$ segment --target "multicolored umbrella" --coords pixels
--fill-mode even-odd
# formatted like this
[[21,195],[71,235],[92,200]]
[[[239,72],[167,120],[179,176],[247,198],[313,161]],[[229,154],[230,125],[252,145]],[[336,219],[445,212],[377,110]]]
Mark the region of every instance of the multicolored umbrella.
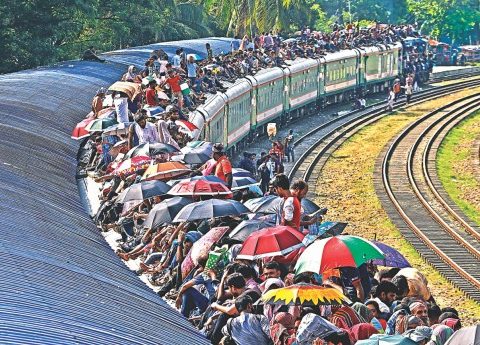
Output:
[[181,127],[186,130],[191,132],[198,129],[198,128],[196,125],[189,121],[185,120],[176,120],[175,123],[177,126]]
[[302,242],[304,235],[292,227],[286,226],[277,226],[275,227],[262,229],[249,235],[243,244],[242,248],[237,257],[237,259],[255,260],[257,259],[282,255],[283,256],[305,245]]
[[229,237],[232,239],[242,242],[246,240],[248,236],[255,232],[265,228],[272,227],[276,224],[261,220],[245,220],[239,224],[230,232]]
[[377,265],[388,267],[394,267],[401,268],[412,267],[403,255],[395,249],[385,244],[375,241],[371,241],[385,254],[385,259],[378,259],[370,261],[372,264]]
[[170,195],[195,197],[196,196],[217,196],[232,197],[232,193],[225,184],[217,182],[213,182],[206,180],[199,180],[187,181],[181,181],[172,188],[169,193]]
[[349,299],[336,289],[309,284],[299,283],[301,284],[296,284],[286,287],[268,291],[262,296],[261,300],[266,304],[296,306],[340,305],[344,303],[352,303]]
[[78,123],[75,127],[72,132],[71,138],[76,140],[80,140],[91,135],[91,134],[86,128],[92,121],[94,121],[94,118],[85,118],[85,119]]
[[254,178],[250,177],[233,177],[232,182],[232,190],[236,190],[248,188],[250,186],[259,184]]
[[161,163],[150,165],[145,172],[142,178],[144,180],[151,180],[155,179],[162,180],[166,180],[177,177],[182,176],[189,173],[191,170],[184,165],[178,162],[164,162],[166,163]]
[[249,211],[244,205],[237,201],[233,200],[211,199],[209,200],[201,201],[190,204],[184,207],[176,216],[173,222],[193,221],[195,220],[206,219],[229,216],[239,216],[248,213]]
[[89,132],[95,132],[102,131],[116,124],[117,124],[117,122],[115,118],[111,118],[105,117],[107,118],[99,118],[92,121],[84,128]]
[[139,156],[129,159],[125,160],[119,164],[112,173],[123,178],[132,174],[139,170],[143,170],[148,168],[151,162],[151,158],[147,156]]
[[162,224],[171,223],[177,214],[188,204],[192,203],[192,199],[181,197],[176,197],[164,200],[161,202],[153,206],[148,215],[144,223],[144,227],[152,229],[156,228]]
[[151,144],[146,142],[145,144],[141,144],[136,146],[131,149],[126,153],[125,158],[129,158],[142,155],[143,156],[150,156],[152,157],[161,154],[178,152],[179,150],[175,147],[169,144],[163,143],[155,143]]
[[259,198],[256,198],[245,201],[245,206],[253,213],[276,214],[279,207],[282,201],[280,197],[273,195],[270,195]]
[[128,123],[122,123],[116,124],[105,129],[103,132],[104,135],[124,135],[128,133],[129,126],[133,123],[129,122],[126,122]]
[[157,180],[151,181],[142,181],[144,182],[134,184],[124,190],[118,197],[117,202],[122,203],[134,201],[138,201],[141,202],[146,199],[152,197],[167,194],[171,187],[165,183]]
[[312,272],[321,274],[324,271],[340,267],[358,267],[369,260],[384,259],[385,257],[382,251],[373,243],[360,237],[348,235],[341,235],[316,241],[307,247],[303,254],[299,258],[295,267],[295,271],[297,274],[305,272]]

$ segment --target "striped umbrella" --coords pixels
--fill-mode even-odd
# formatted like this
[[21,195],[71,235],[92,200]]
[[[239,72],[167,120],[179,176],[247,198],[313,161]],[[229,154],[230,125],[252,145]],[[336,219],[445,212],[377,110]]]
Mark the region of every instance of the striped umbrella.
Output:
[[72,139],[79,140],[84,138],[90,136],[90,132],[88,132],[86,128],[94,119],[94,118],[89,117],[91,118],[86,118],[77,124],[73,130],[71,136]]
[[311,284],[299,283],[301,284],[296,284],[282,288],[270,290],[263,295],[261,299],[266,304],[296,306],[300,305],[305,306],[332,305],[341,305],[344,303],[350,303],[351,301],[339,291],[336,289],[323,287]]
[[295,272],[298,274],[304,272],[308,272],[321,273],[327,270],[340,267],[358,267],[369,260],[384,259],[385,257],[383,253],[376,245],[369,241],[360,237],[348,235],[341,235],[316,241],[307,247],[303,254],[299,258],[295,267]]

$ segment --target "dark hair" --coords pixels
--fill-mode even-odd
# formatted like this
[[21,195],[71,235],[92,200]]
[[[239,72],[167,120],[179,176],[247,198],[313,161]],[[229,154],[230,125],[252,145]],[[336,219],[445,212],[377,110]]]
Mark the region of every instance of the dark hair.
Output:
[[397,293],[398,295],[403,296],[407,294],[409,290],[408,283],[408,282],[405,276],[399,275],[401,276],[396,276],[392,279],[392,283],[396,286],[398,290]]
[[393,292],[397,294],[398,292],[397,286],[391,282],[386,281],[382,281],[376,288],[375,293],[375,297],[379,297],[383,291],[386,294]]
[[445,307],[441,309],[441,312],[444,313],[450,312],[456,314],[458,317],[458,312],[455,308],[451,307]]
[[252,298],[248,295],[242,295],[244,296],[239,296],[235,301],[235,306],[237,310],[239,313],[246,310],[248,306],[249,305],[253,304],[253,302]]
[[312,281],[311,276],[309,272],[304,272],[299,274],[294,277],[294,284],[303,283],[311,283]]
[[280,267],[279,263],[275,261],[270,261],[272,262],[267,262],[264,266],[264,270],[265,268],[268,269],[273,269],[281,271]]
[[233,286],[236,288],[244,288],[246,284],[246,282],[243,276],[239,273],[234,273],[230,275],[229,275],[226,280],[226,286],[231,287],[229,286]]
[[439,317],[442,313],[439,306],[435,304],[429,304],[428,307],[428,316],[429,318],[438,319]]
[[366,306],[371,305],[373,305],[377,312],[378,313],[380,313],[380,310],[378,302],[374,300],[370,300],[365,303]]
[[295,190],[303,190],[308,187],[307,183],[304,180],[300,179],[298,180],[297,180],[292,184],[291,188]]
[[345,331],[340,331],[342,332],[336,333],[336,332],[324,337],[324,340],[328,342],[330,342],[337,345],[339,344],[344,345],[351,345],[351,343],[350,339],[348,335]]
[[284,174],[278,174],[274,177],[273,182],[273,187],[279,187],[285,190],[288,190],[290,187],[290,183],[288,177]]
[[254,269],[250,266],[242,264],[236,271],[236,272],[241,274],[246,280],[250,278],[254,278],[256,277],[256,273]]
[[438,322],[440,323],[446,319],[449,318],[455,319],[459,319],[458,315],[452,312],[442,312],[440,316],[439,314]]

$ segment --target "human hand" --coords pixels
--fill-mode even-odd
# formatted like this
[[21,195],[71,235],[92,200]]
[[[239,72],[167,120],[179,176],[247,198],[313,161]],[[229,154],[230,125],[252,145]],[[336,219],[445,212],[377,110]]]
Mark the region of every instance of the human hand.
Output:
[[177,309],[181,309],[180,308],[182,304],[182,299],[180,295],[178,295],[175,301],[175,305]]

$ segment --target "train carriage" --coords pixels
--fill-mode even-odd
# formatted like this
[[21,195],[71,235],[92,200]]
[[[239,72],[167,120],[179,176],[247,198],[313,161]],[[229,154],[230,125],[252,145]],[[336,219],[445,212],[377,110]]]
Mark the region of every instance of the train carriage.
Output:
[[285,77],[285,88],[288,93],[285,101],[285,109],[291,112],[317,99],[318,95],[319,71],[319,61],[312,59],[300,59],[292,62],[292,64],[288,67],[284,69]]
[[249,134],[252,121],[252,87],[250,82],[246,79],[240,79],[224,93],[227,99],[226,113],[227,119],[227,143],[228,147],[233,147],[238,142]]
[[322,64],[324,75],[324,92],[329,98],[333,96],[335,102],[339,98],[344,98],[339,95],[349,94],[353,95],[358,83],[357,73],[358,63],[360,59],[360,55],[358,51],[354,50],[345,50],[330,54],[329,54],[324,57],[324,64]]
[[382,90],[390,80],[398,75],[400,52],[402,48],[401,44],[399,43],[389,46],[384,46],[380,45],[373,47],[367,47],[361,50],[362,54],[361,61],[360,76],[361,84],[375,92]]
[[197,108],[197,109],[194,113],[193,117],[190,117],[190,121],[195,124],[199,128],[204,128],[201,138],[214,143],[221,143],[225,146],[227,146],[227,118],[225,115],[226,98],[224,94],[218,93],[217,94],[209,98],[205,104]]
[[253,89],[252,94],[252,103],[253,107],[252,111],[253,115],[252,120],[252,127],[256,128],[282,115],[284,110],[284,71],[280,68],[276,67],[274,68],[262,70],[253,76],[248,76],[247,78],[252,84]]

